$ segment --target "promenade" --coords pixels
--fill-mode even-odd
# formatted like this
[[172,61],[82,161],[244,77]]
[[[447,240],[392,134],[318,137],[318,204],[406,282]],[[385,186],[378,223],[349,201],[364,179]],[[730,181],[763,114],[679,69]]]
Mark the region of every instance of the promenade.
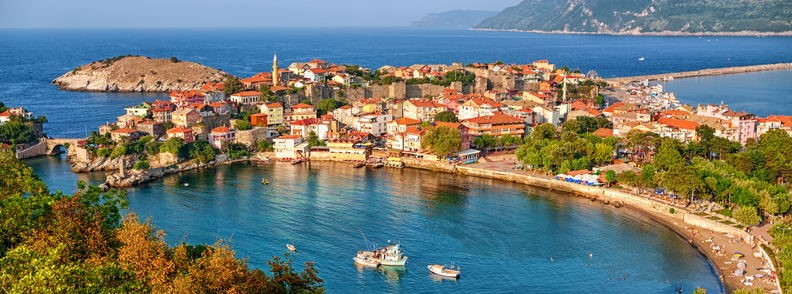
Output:
[[792,63],[778,63],[776,64],[756,65],[752,66],[734,67],[710,69],[706,69],[695,71],[651,75],[627,77],[620,77],[605,79],[605,81],[612,82],[636,82],[646,80],[652,81],[657,80],[661,80],[667,78],[684,78],[710,76],[756,72],[787,69],[792,69]]

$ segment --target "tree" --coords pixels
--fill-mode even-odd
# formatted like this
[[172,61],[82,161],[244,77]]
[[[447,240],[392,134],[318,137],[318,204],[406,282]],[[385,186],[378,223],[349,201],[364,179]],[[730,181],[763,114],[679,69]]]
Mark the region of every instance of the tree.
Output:
[[138,161],[140,162],[135,163],[133,167],[134,169],[139,170],[147,169],[151,166],[150,165],[148,161]]
[[287,126],[283,124],[282,124],[278,126],[277,131],[280,135],[284,135],[285,134],[289,131]]
[[318,136],[314,131],[310,131],[309,134],[307,141],[309,145],[309,147],[320,146],[324,146],[325,144],[324,142],[320,140]]
[[481,148],[493,147],[496,146],[494,137],[488,134],[482,134],[474,140],[473,144]]
[[344,105],[346,105],[346,101],[342,99],[341,101],[336,100],[331,98],[327,99],[325,99],[319,100],[317,109],[318,109],[320,114],[325,114],[330,113],[334,110]]
[[591,155],[591,159],[597,164],[602,164],[610,161],[610,160],[613,155],[614,148],[604,143],[597,143],[595,146],[595,152]]
[[245,120],[237,120],[236,123],[236,128],[241,131],[247,130],[251,130],[252,129],[252,125],[249,121]]
[[184,146],[183,139],[178,137],[174,137],[169,139],[164,143],[160,147],[160,152],[166,152],[176,156],[183,157],[183,148]]
[[617,177],[616,172],[613,170],[609,170],[605,172],[605,178],[608,182],[609,184],[615,182]]
[[571,169],[571,162],[570,164],[569,160],[564,160],[561,165],[560,168],[559,173],[563,174],[569,172]]
[[741,206],[738,210],[734,212],[734,217],[737,221],[746,225],[757,225],[760,220],[760,216],[758,215],[756,207],[750,206]]
[[660,183],[669,189],[686,198],[690,197],[695,193],[704,191],[704,184],[700,177],[693,169],[685,167],[681,165],[672,165],[667,172],[660,175]]
[[535,127],[531,134],[531,137],[535,140],[539,140],[548,139],[550,140],[555,139],[556,132],[556,128],[551,124],[550,123],[546,123]]
[[459,121],[455,114],[451,111],[443,111],[441,112],[436,114],[434,118],[434,121],[439,122],[443,122],[458,123]]
[[306,99],[302,99],[304,100],[300,101],[300,103],[309,105],[313,105],[312,104],[311,100]]
[[649,164],[645,164],[647,165],[644,165],[641,171],[641,176],[640,181],[643,186],[648,188],[652,188],[656,187],[655,178],[656,169],[655,169],[653,165]]
[[165,121],[167,122],[163,123],[163,127],[165,130],[169,130],[175,127],[175,124],[171,121]]
[[425,135],[422,139],[422,146],[428,146],[430,151],[440,157],[445,157],[462,149],[462,142],[459,131],[455,128],[453,129],[446,126],[439,126],[435,127],[431,127],[427,129]]
[[170,61],[173,63],[176,63],[180,61],[175,57],[170,57]]
[[257,145],[259,149],[260,152],[269,152],[273,151],[273,147],[271,143],[265,139],[258,142]]
[[231,76],[224,81],[224,91],[226,95],[229,95],[241,92],[244,90],[244,86],[241,82],[238,77],[232,76]]
[[669,170],[673,166],[683,166],[685,163],[680,151],[682,147],[680,142],[674,139],[669,138],[662,141],[660,148],[657,154],[654,158],[654,162],[657,167],[664,170]]

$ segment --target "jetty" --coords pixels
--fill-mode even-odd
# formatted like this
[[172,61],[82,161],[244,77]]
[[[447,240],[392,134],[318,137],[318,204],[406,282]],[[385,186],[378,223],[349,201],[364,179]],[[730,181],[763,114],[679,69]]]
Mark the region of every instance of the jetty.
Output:
[[778,63],[776,64],[770,64],[749,66],[720,68],[714,69],[705,69],[701,70],[675,73],[660,74],[628,77],[621,77],[605,79],[605,81],[614,82],[637,82],[646,80],[650,81],[661,80],[671,78],[685,78],[722,75],[767,71],[787,69],[792,69],[792,63]]

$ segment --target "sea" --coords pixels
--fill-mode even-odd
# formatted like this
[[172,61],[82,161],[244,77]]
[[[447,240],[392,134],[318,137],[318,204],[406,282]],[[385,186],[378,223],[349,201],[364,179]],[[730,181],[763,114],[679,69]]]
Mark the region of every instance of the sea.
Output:
[[[221,239],[228,242],[255,267],[265,269],[269,257],[286,253],[286,243],[294,243],[298,250],[289,256],[298,264],[313,261],[329,293],[396,292],[447,293],[670,293],[681,287],[691,291],[696,287],[722,289],[712,265],[667,227],[636,211],[601,205],[571,195],[510,183],[409,169],[352,169],[342,163],[312,163],[298,166],[275,164],[260,166],[241,164],[177,174],[128,190],[129,211],[148,219],[168,233],[167,241],[212,244]],[[602,77],[631,76],[792,61],[792,37],[684,37],[561,35],[445,29],[394,28],[275,28],[269,29],[226,29],[0,30],[0,101],[10,106],[22,106],[49,119],[44,131],[51,137],[78,138],[121,115],[126,106],[168,97],[163,93],[97,93],[60,91],[49,82],[77,66],[110,57],[128,54],[193,61],[243,77],[270,70],[273,53],[277,52],[282,67],[316,58],[339,64],[356,64],[375,69],[384,65],[405,66],[421,64],[484,62],[528,63],[541,59],[586,72],[594,70]],[[680,100],[694,102],[705,94],[721,91],[707,101],[723,100],[727,104],[750,99],[756,103],[773,103],[772,110],[760,108],[748,112],[791,113],[788,71],[765,72],[749,86],[739,75],[728,76],[730,82],[709,82],[719,77],[698,78],[695,85],[679,79],[666,85]],[[74,174],[62,155],[25,160],[53,190],[73,192],[79,179],[97,185],[105,180],[102,172]],[[406,268],[356,268],[351,258],[365,246],[361,233],[380,245],[401,244],[409,258]],[[446,280],[431,276],[425,265],[453,263],[461,268],[462,279]],[[760,96],[745,96],[759,89],[767,90]],[[263,188],[260,178],[269,178],[272,184]],[[778,80],[770,87],[767,80]]]

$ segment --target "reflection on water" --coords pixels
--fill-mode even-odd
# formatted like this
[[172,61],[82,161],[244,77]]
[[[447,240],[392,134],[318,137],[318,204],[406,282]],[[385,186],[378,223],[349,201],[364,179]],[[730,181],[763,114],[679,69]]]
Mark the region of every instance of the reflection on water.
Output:
[[[688,290],[697,286],[719,289],[717,278],[705,259],[671,231],[635,211],[593,203],[587,199],[512,183],[410,169],[354,169],[343,163],[313,162],[295,166],[279,163],[260,166],[239,164],[180,173],[128,190],[129,210],[148,218],[168,233],[167,242],[213,243],[218,239],[228,240],[241,257],[249,258],[252,267],[265,267],[267,259],[286,252],[285,243],[295,243],[299,251],[291,256],[297,265],[312,260],[329,293],[386,293],[409,292],[520,293],[529,292],[552,293],[668,293],[681,286]],[[364,231],[369,239],[377,243],[400,242],[409,261],[405,267],[359,268],[352,259],[365,245],[359,231]],[[54,187],[72,187],[78,177],[93,178],[95,174],[72,174],[59,158],[43,158],[29,161],[46,182]],[[453,262],[464,268],[462,281],[438,281],[425,266],[432,264],[449,264]],[[630,273],[630,282],[611,283],[607,279]],[[271,179],[271,185],[261,186],[261,177]]]

